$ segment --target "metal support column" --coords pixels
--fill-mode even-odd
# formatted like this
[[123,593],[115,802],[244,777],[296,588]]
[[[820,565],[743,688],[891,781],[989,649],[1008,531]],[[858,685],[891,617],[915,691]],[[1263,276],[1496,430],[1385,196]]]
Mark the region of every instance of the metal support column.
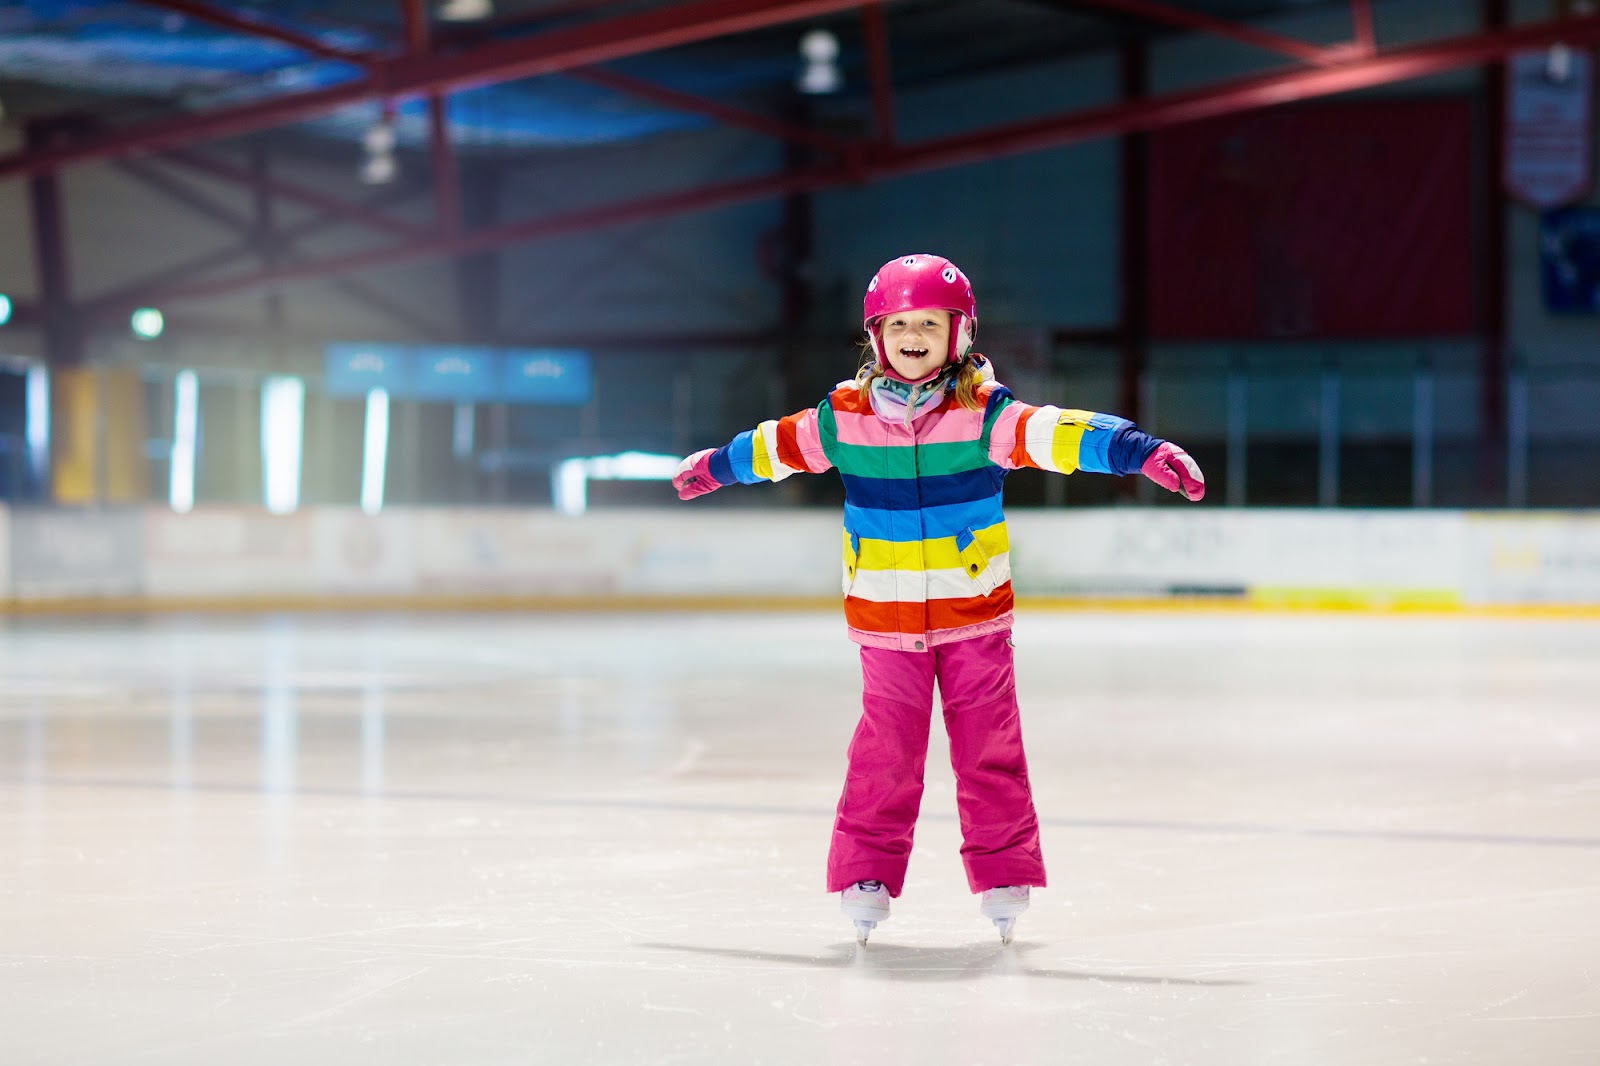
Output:
[[1513,508],[1526,508],[1529,503],[1528,471],[1529,467],[1529,388],[1526,368],[1515,368],[1509,375],[1506,392],[1506,506]]
[[1337,367],[1330,363],[1322,371],[1319,384],[1319,450],[1318,494],[1319,505],[1323,507],[1337,507],[1339,495],[1341,430],[1340,421],[1340,375]]
[[[277,269],[281,261],[282,251],[277,239],[274,203],[270,185],[270,161],[265,146],[252,144],[250,154],[254,214],[253,239],[259,248],[263,269],[269,273]],[[274,369],[280,369],[284,363],[281,334],[286,322],[284,299],[280,288],[270,286],[264,298],[264,313],[268,329],[272,337],[271,347]]]
[[[1153,411],[1153,404],[1142,404],[1142,383],[1147,375],[1149,342],[1148,321],[1149,250],[1148,245],[1149,154],[1147,135],[1140,132],[1127,133],[1119,140],[1119,161],[1121,180],[1120,220],[1119,381],[1119,406],[1116,413],[1138,423]],[[1148,49],[1142,39],[1126,42],[1118,52],[1122,103],[1127,104],[1143,99],[1149,92]],[[1124,479],[1119,488],[1119,495],[1148,501],[1151,496],[1142,479]]]
[[[75,366],[83,361],[83,336],[73,302],[64,212],[59,176],[53,172],[32,177],[28,182],[45,359],[52,368]],[[26,140],[30,150],[46,150],[59,141],[64,143],[70,132],[58,123],[38,120],[27,123]]]
[[1226,502],[1228,506],[1241,507],[1247,503],[1249,377],[1247,367],[1237,359],[1229,371],[1227,381],[1227,401]]
[[491,450],[496,458],[490,469],[490,502],[499,505],[505,505],[509,498],[510,424],[509,406],[504,403],[489,404]]
[[1436,374],[1429,358],[1425,354],[1413,374],[1413,458],[1412,495],[1414,507],[1424,508],[1432,506],[1434,491],[1435,419],[1435,396]]
[[[455,273],[461,334],[476,344],[497,345],[502,340],[502,254],[495,248],[458,258]],[[464,182],[468,195],[463,199],[461,223],[468,232],[494,227],[500,223],[503,170],[498,163],[483,161],[473,163],[463,171]]]
[[[1506,86],[1506,68],[1503,60],[1490,62],[1483,71],[1480,108],[1485,135],[1482,198],[1479,214],[1482,237],[1482,256],[1480,398],[1480,425],[1478,464],[1481,499],[1486,503],[1504,499],[1501,488],[1505,480],[1507,427],[1506,364],[1506,276],[1508,205],[1501,174],[1504,145],[1504,105]],[[1482,28],[1486,33],[1502,29],[1508,24],[1508,0],[1482,0]]]

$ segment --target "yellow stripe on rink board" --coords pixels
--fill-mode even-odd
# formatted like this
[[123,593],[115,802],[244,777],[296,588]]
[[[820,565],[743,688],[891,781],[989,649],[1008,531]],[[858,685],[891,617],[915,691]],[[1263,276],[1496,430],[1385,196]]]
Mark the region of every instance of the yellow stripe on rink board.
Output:
[[1326,599],[1319,603],[1308,599],[1294,601],[1257,599],[1253,597],[1182,596],[1168,597],[1082,597],[1032,596],[1016,595],[1016,610],[1025,617],[1028,611],[1162,613],[1230,613],[1416,615],[1474,618],[1511,618],[1567,620],[1600,620],[1600,604],[1524,604],[1490,605],[1440,601],[1428,604],[1420,602],[1405,603]]
[[1247,596],[1254,606],[1269,608],[1312,609],[1323,611],[1416,611],[1459,610],[1463,605],[1459,592],[1446,589],[1330,588],[1258,587],[1248,590]]
[[[148,598],[138,597],[31,600],[0,599],[0,615],[56,615],[168,613],[350,612],[413,612],[644,613],[699,612],[758,613],[813,611],[839,613],[841,596],[500,596],[450,595],[218,597]],[[1475,618],[1600,620],[1600,604],[1532,604],[1510,605],[1439,604],[1401,607],[1354,603],[1272,602],[1246,597],[1229,598],[1212,596],[1127,598],[1038,596],[1017,596],[1017,609],[1024,616],[1030,611],[1181,613],[1317,613],[1419,614]]]

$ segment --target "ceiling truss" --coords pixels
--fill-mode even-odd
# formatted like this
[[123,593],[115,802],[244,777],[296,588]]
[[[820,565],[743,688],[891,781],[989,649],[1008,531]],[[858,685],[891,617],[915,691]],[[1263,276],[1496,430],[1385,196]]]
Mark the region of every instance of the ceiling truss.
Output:
[[[1074,0],[1075,7],[1221,35],[1295,60],[1296,66],[1281,71],[913,143],[901,143],[896,135],[885,0],[697,0],[515,38],[444,48],[430,35],[423,0],[400,0],[406,39],[399,54],[352,53],[191,0],[144,0],[150,4],[351,64],[353,78],[331,88],[97,133],[73,133],[0,158],[0,177],[39,177],[79,164],[160,155],[177,165],[313,207],[322,219],[357,225],[396,238],[392,245],[348,255],[267,265],[264,269],[216,278],[216,255],[133,290],[100,295],[83,306],[95,318],[125,314],[131,302],[177,301],[347,274],[394,265],[475,254],[563,234],[858,184],[1315,98],[1503,61],[1511,52],[1563,43],[1580,47],[1600,41],[1600,15],[1554,19],[1389,49],[1376,47],[1370,0],[1350,0],[1351,39],[1335,46],[1315,45],[1150,0]],[[557,72],[811,148],[818,163],[763,177],[715,184],[562,214],[463,230],[457,172],[445,123],[444,102],[450,93],[468,87]],[[597,65],[652,51],[854,9],[862,20],[874,125],[873,136],[847,139],[622,75]],[[189,146],[298,122],[359,102],[428,99],[435,224],[426,227],[192,150]],[[18,305],[18,321],[37,319],[38,307]]]

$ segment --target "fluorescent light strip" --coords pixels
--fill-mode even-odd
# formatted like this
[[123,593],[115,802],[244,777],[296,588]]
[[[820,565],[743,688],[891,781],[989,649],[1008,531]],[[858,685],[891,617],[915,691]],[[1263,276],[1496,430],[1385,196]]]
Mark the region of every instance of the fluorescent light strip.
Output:
[[386,390],[380,388],[369,390],[367,397],[361,504],[362,510],[369,515],[376,515],[382,509],[389,430],[389,397]]
[[296,377],[269,377],[263,382],[261,419],[264,503],[269,512],[280,515],[293,513],[297,508],[300,494],[303,438],[304,383]]
[[42,483],[48,476],[50,469],[50,446],[51,424],[49,374],[48,368],[40,363],[28,366],[25,378],[25,436],[30,465],[35,479]]
[[454,412],[453,439],[453,455],[459,459],[471,458],[475,435],[475,406],[471,403],[457,403]]
[[587,508],[587,483],[589,479],[608,480],[672,480],[681,462],[680,457],[627,451],[618,455],[568,459],[557,464],[553,471],[552,484],[553,503],[558,512],[571,516],[583,515]]
[[194,505],[196,449],[198,430],[198,387],[197,376],[193,370],[183,370],[176,375],[174,383],[175,410],[173,439],[170,456],[169,504],[176,513],[189,513]]

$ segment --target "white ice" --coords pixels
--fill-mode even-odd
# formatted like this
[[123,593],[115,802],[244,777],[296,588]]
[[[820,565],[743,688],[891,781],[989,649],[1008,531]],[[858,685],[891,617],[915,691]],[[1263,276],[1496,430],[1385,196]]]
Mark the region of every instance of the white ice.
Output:
[[620,615],[13,621],[0,628],[0,1062],[8,1066],[596,1063],[943,1064],[1595,1065],[1600,1050],[1600,622],[1206,613],[1053,613],[1024,611],[1016,636],[1024,724],[1050,879],[1004,949],[963,882],[951,779],[937,729],[908,887],[864,950],[822,884],[825,849],[858,699],[858,666],[838,615]]

